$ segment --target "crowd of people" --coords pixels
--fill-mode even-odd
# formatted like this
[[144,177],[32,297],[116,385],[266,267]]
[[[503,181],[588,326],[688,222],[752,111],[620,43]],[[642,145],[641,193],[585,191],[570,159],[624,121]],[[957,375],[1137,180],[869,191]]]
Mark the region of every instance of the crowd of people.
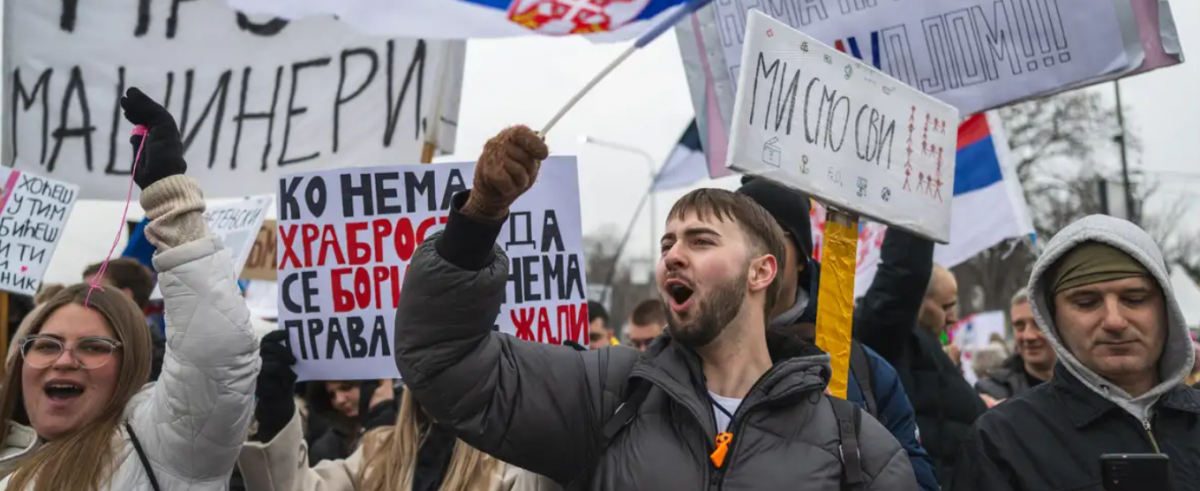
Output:
[[[165,312],[148,318],[155,276],[137,260],[116,259],[88,267],[78,285],[45,287],[13,337],[0,387],[1,490],[502,491],[726,489],[1025,491],[1103,489],[1103,454],[1154,454],[1170,460],[1163,482],[1177,491],[1200,490],[1200,396],[1196,352],[1157,246],[1146,232],[1126,221],[1098,215],[1082,219],[1054,235],[1035,265],[1027,287],[1011,297],[1012,354],[1002,339],[975,358],[979,382],[970,385],[940,336],[959,320],[954,273],[934,263],[932,242],[895,228],[888,232],[874,283],[855,304],[846,399],[830,395],[831,359],[815,342],[821,264],[813,259],[808,197],[764,179],[746,177],[738,190],[700,189],[680,198],[669,212],[656,271],[657,297],[638,303],[627,320],[612,320],[601,304],[589,302],[589,347],[538,344],[494,331],[510,263],[495,242],[512,203],[532,186],[549,149],[538,135],[523,126],[507,128],[488,142],[476,166],[473,188],[455,195],[445,230],[420,245],[411,261],[396,314],[395,361],[403,379],[298,381],[284,330],[257,339],[224,246],[206,229],[202,191],[187,175],[179,132],[170,113],[135,88],[121,102],[128,120],[149,130],[131,141],[139,156],[134,179],[140,188]],[[626,324],[622,343],[613,326]]]

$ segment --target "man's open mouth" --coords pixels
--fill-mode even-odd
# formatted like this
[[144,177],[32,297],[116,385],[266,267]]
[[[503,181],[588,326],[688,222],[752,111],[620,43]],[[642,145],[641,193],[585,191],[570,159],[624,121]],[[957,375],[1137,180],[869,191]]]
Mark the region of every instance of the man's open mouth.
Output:
[[681,281],[673,280],[666,283],[667,291],[673,302],[677,306],[682,306],[686,304],[693,294],[693,290]]

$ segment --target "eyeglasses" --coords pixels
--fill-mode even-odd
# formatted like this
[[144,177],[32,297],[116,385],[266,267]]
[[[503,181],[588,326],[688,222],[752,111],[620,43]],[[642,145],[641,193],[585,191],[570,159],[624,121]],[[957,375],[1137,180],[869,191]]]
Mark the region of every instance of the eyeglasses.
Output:
[[603,333],[595,332],[590,332],[589,335],[590,342],[594,342],[593,343],[601,341],[603,339],[604,335]]
[[107,364],[116,350],[122,346],[122,342],[102,337],[86,337],[78,339],[73,346],[69,346],[63,341],[56,338],[45,336],[28,336],[20,341],[20,352],[26,363],[33,368],[43,369],[53,365],[61,356],[64,350],[70,351],[73,359],[84,369],[90,370],[99,368]]

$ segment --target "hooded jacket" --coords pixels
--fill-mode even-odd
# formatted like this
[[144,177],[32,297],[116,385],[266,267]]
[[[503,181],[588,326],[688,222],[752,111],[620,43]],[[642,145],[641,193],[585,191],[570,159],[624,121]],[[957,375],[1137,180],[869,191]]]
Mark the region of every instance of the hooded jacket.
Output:
[[[785,489],[835,491],[840,488],[839,434],[832,405],[823,394],[829,374],[829,355],[793,344],[771,343],[774,364],[743,399],[728,430],[735,435],[720,469],[711,462],[717,428],[698,355],[666,336],[659,338],[646,355],[622,346],[580,352],[568,347],[527,342],[492,330],[505,295],[509,260],[494,242],[503,224],[476,220],[459,212],[467,193],[455,196],[446,229],[418,247],[405,278],[396,320],[396,356],[398,368],[412,393],[432,417],[454,427],[461,439],[496,458],[550,478],[562,485],[585,482],[590,490],[768,490]],[[859,431],[861,467],[868,490],[916,490],[916,483],[906,455],[894,438],[870,416],[863,414]],[[634,384],[651,384],[642,404],[610,442],[603,441],[603,430]]]
[[[1052,380],[996,407],[980,418],[961,451],[953,483],[953,490],[1100,490],[1100,455],[1108,453],[1164,453],[1170,457],[1175,491],[1200,491],[1200,392],[1182,384],[1195,359],[1190,337],[1158,247],[1146,232],[1125,220],[1096,215],[1079,220],[1056,234],[1036,263],[1029,284],[1031,306],[1035,320],[1059,357]],[[1097,241],[1119,249],[1145,266],[1159,285],[1164,298],[1166,341],[1158,365],[1161,382],[1143,395],[1134,397],[1085,366],[1066,348],[1050,308],[1052,300],[1044,276],[1066,252],[1087,241]]]

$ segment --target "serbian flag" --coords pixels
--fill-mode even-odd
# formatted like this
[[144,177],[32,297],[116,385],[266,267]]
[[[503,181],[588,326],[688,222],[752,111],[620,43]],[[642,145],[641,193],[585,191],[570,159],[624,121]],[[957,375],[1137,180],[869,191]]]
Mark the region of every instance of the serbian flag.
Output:
[[266,15],[288,19],[332,15],[365,34],[383,36],[434,39],[457,39],[511,37],[537,34],[558,36],[580,35],[598,42],[622,41],[638,37],[670,17],[672,13],[692,2],[688,0],[226,0],[233,9],[251,15]]
[[[1034,231],[1022,190],[1008,153],[1008,146],[998,114],[991,112],[972,116],[961,123],[959,128],[949,244],[935,246],[934,261],[948,268],[960,264],[989,248],[1008,239],[1031,237]],[[884,225],[868,222],[860,225],[858,256],[855,283],[855,296],[863,296],[874,279],[886,230]],[[824,221],[824,212],[814,205],[810,214],[815,244],[814,255],[819,254]]]
[[693,119],[682,135],[665,162],[657,173],[651,192],[667,191],[686,188],[709,178],[705,154],[702,148],[699,132],[695,119]]
[[935,247],[935,261],[946,267],[952,267],[1007,239],[1029,237],[1034,231],[1021,185],[1008,152],[1009,147],[997,112],[973,115],[960,124],[952,206],[950,243]]

